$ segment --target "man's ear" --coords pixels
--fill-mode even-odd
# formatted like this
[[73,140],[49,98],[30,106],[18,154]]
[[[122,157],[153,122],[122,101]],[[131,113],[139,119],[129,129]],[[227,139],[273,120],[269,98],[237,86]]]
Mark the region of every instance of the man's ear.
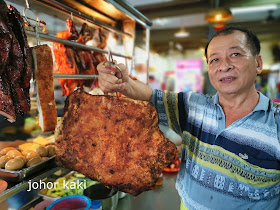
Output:
[[256,70],[257,72],[255,73],[260,74],[262,71],[263,67],[263,63],[261,55],[256,55],[256,62],[257,66]]

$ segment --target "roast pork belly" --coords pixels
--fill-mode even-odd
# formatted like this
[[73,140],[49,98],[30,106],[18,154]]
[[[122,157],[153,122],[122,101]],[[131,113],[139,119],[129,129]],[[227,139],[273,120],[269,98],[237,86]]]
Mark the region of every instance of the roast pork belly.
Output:
[[50,131],[54,131],[56,126],[57,120],[57,116],[56,105],[54,96],[53,73],[53,62],[51,48],[47,45],[41,45],[32,48],[32,53],[34,60],[34,69],[35,77],[37,85],[37,97],[39,116],[39,124],[43,132]]
[[153,188],[164,167],[168,165],[175,158],[177,149],[175,145],[165,137],[158,127],[158,116],[155,108],[151,103],[129,99],[124,97],[118,98],[114,96],[104,95],[91,95],[79,89],[69,95],[67,98],[63,117],[57,125],[55,133],[57,161],[58,165],[77,171],[94,180],[101,182],[107,186],[118,190],[136,195]]

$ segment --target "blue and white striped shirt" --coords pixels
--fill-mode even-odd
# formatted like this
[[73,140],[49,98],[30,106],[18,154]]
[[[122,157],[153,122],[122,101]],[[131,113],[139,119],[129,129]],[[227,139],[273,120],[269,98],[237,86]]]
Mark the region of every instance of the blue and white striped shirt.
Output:
[[280,209],[280,107],[259,92],[259,103],[251,113],[233,123],[225,129],[225,116],[221,107],[218,102],[218,94],[212,97],[191,92],[185,93],[173,93],[166,91],[154,90],[153,93],[152,101],[156,108],[159,116],[159,123],[169,127],[182,136],[182,159],[180,170],[177,178],[176,187],[181,198],[185,206],[190,210],[206,210],[210,209],[215,210],[257,209],[266,210],[273,210]]

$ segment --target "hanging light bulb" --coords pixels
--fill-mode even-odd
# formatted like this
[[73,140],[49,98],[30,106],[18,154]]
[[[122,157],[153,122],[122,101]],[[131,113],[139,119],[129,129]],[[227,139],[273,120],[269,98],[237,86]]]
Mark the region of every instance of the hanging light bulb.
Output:
[[226,24],[225,23],[221,21],[222,22],[219,22],[214,25],[214,29],[217,31],[222,29],[225,28],[226,28]]
[[233,18],[233,16],[230,10],[226,8],[215,8],[210,10],[206,13],[205,20],[208,22],[224,22]]
[[175,37],[180,38],[184,38],[189,36],[190,34],[191,33],[187,32],[185,28],[182,27],[178,30],[180,31],[177,31],[174,35]]

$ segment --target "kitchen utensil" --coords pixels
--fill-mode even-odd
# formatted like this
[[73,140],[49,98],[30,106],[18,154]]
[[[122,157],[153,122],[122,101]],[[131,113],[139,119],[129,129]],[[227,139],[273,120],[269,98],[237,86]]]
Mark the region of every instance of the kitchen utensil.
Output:
[[85,189],[83,194],[92,200],[100,200],[102,205],[102,210],[115,210],[117,206],[118,202],[118,191],[113,190],[108,188],[104,185],[100,183],[101,184],[98,184],[92,185]]

